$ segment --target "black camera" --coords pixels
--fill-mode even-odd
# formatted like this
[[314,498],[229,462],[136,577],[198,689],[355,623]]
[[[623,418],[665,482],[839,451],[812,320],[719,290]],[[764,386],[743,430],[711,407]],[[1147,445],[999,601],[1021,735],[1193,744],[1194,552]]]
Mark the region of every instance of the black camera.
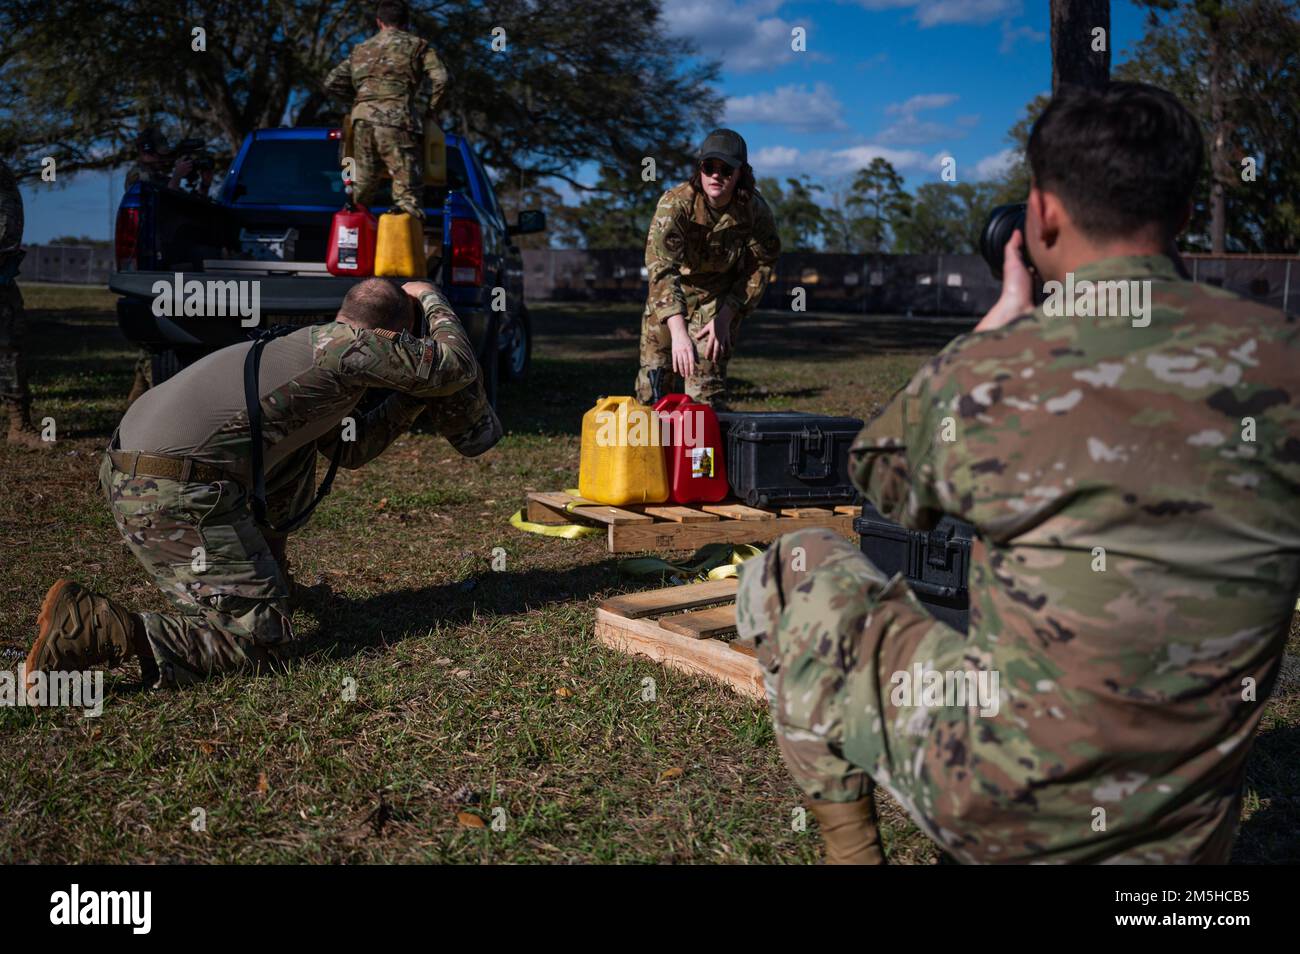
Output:
[[1000,281],[1002,277],[1005,245],[1016,230],[1021,230],[1022,234],[1021,257],[1026,267],[1032,270],[1034,266],[1028,252],[1027,237],[1025,233],[1025,226],[1027,207],[1026,203],[1014,203],[997,206],[992,210],[980,238],[980,253],[989,266],[994,278]]
[[215,157],[207,148],[204,140],[195,138],[185,139],[178,143],[172,154],[176,161],[187,159],[191,161],[195,172],[213,171],[215,167]]

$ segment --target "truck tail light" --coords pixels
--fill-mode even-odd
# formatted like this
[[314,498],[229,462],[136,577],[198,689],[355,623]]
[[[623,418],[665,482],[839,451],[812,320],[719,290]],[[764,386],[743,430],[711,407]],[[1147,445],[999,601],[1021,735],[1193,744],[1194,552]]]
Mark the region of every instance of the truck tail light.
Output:
[[483,278],[483,245],[481,229],[478,223],[469,219],[452,219],[451,227],[450,283],[457,285],[481,285]]
[[116,266],[119,271],[136,270],[138,266],[137,258],[139,233],[139,209],[122,207],[118,211],[115,228],[115,250]]

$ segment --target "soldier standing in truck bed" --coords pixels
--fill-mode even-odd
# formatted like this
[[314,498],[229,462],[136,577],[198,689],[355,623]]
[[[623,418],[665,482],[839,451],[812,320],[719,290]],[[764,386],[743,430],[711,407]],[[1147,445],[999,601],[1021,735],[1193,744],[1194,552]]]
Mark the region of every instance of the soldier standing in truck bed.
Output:
[[422,200],[423,167],[420,147],[424,127],[414,107],[415,94],[426,75],[433,86],[427,113],[433,116],[449,79],[445,68],[428,42],[408,32],[409,12],[406,2],[383,0],[375,11],[379,32],[353,49],[349,57],[329,72],[324,84],[327,91],[341,97],[355,97],[352,109],[352,157],[355,163],[354,196],[359,204],[368,205],[378,187],[383,168],[392,176],[392,204],[399,210],[423,220]]

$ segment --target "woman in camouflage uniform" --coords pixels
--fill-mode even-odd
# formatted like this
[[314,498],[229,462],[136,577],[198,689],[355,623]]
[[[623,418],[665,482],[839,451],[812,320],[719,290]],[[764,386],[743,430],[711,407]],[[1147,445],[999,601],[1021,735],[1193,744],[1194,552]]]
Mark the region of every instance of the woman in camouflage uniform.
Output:
[[756,307],[770,279],[781,246],[768,204],[756,193],[744,139],[731,129],[711,131],[701,146],[696,170],[690,180],[666,192],[659,201],[648,235],[646,253],[649,294],[642,322],[639,373],[635,384],[638,400],[650,404],[662,394],[685,391],[692,399],[722,409],[724,405],[726,369],[740,322]]

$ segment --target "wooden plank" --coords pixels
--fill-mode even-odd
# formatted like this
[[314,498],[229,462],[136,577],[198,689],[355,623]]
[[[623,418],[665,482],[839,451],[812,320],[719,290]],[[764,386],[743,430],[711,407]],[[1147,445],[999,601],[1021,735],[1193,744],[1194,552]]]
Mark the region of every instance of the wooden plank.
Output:
[[780,509],[781,516],[802,519],[806,519],[832,515],[833,511],[824,508],[816,507],[784,507]]
[[771,512],[736,503],[705,505],[700,508],[709,513],[735,520],[754,521],[774,520],[776,515]]
[[742,653],[731,650],[725,642],[713,639],[696,639],[667,631],[650,620],[623,618],[599,607],[596,612],[595,637],[601,644],[625,653],[643,655],[678,670],[719,680],[737,692],[757,701],[766,701],[762,670],[756,660]]
[[784,517],[765,520],[727,520],[706,524],[680,524],[662,521],[646,525],[610,525],[607,536],[609,553],[628,553],[641,551],[692,550],[711,542],[736,543],[755,543],[768,542],[786,533],[817,527],[826,527],[855,542],[857,537],[852,528],[852,517],[848,515],[832,515],[805,519]]
[[736,632],[735,603],[726,604],[692,612],[661,617],[658,621],[661,627],[672,632],[698,639],[717,637],[731,634]]
[[714,522],[720,519],[717,515],[704,512],[700,510],[685,506],[645,506],[644,513],[656,518],[679,523]]
[[[621,508],[587,502],[583,505],[570,507],[574,502],[582,500],[561,492],[530,492],[527,498],[530,505],[530,517],[535,511],[539,514],[549,511],[564,517],[564,523],[577,522],[574,518],[584,518],[589,521],[612,526],[617,525],[639,523],[648,524],[654,522],[652,517]],[[535,502],[538,506],[533,508]]]
[[861,505],[838,505],[834,507],[835,514],[844,514],[852,516],[861,516]]
[[567,501],[554,501],[554,498],[565,495],[559,495],[536,492],[529,492],[526,499],[526,518],[532,522],[553,525],[569,524],[574,522],[571,516],[564,512],[564,505]]
[[736,577],[682,586],[673,586],[617,596],[603,602],[599,608],[611,613],[634,619],[652,615],[666,614],[724,601],[734,600],[738,584]]
[[632,524],[654,524],[654,519],[648,515],[613,506],[593,504],[584,506],[576,506],[569,510],[569,513],[597,522],[609,525],[611,527]]
[[726,644],[734,651],[739,652],[751,657],[755,657],[756,653],[755,646],[752,640],[736,638],[730,641]]

